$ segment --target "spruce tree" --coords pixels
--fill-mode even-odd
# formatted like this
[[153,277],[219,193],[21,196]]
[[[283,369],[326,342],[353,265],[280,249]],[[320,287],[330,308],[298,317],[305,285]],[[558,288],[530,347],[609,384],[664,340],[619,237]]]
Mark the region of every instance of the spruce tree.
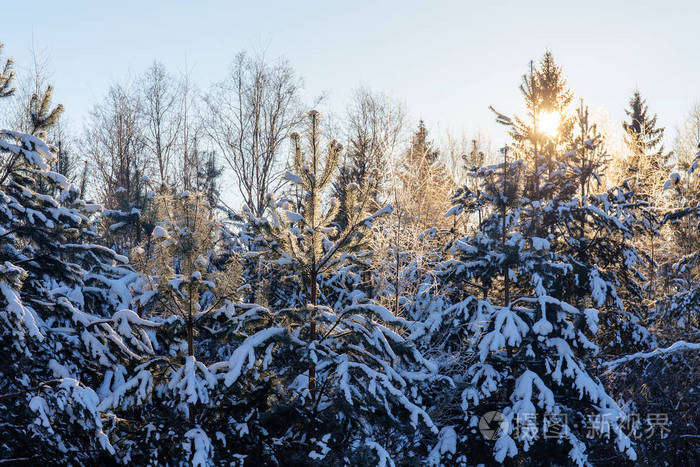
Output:
[[547,193],[552,183],[548,179],[555,170],[556,157],[569,149],[574,125],[574,121],[570,111],[573,94],[568,87],[561,68],[555,61],[552,53],[547,50],[537,66],[531,61],[529,72],[523,76],[520,89],[525,101],[527,117],[498,119],[498,121],[511,127],[510,133],[514,143],[514,154],[516,159],[523,159],[526,163],[527,172],[524,176],[524,194],[533,199],[538,199]]
[[[623,195],[612,199],[609,194],[590,196],[582,207],[578,199],[542,201],[540,207],[550,228],[577,225],[582,217],[586,218],[586,229],[606,232],[607,240],[597,242],[597,236],[578,231],[570,236],[541,235],[531,225],[532,216],[515,189],[517,174],[522,171],[521,161],[506,161],[500,164],[480,169],[476,175],[481,181],[480,195],[473,194],[473,202],[481,205],[487,213],[477,233],[451,243],[452,259],[441,265],[436,273],[452,284],[456,294],[442,307],[433,309],[413,338],[440,340],[448,352],[473,356],[464,373],[452,375],[461,388],[459,403],[464,421],[456,425],[457,451],[449,455],[453,461],[460,453],[468,463],[489,462],[489,450],[497,463],[513,456],[520,461],[535,461],[545,455],[550,459],[584,465],[588,462],[588,451],[607,452],[594,440],[587,439],[589,427],[603,417],[609,430],[599,435],[611,441],[615,449],[634,460],[635,454],[625,428],[625,414],[595,375],[598,328],[608,326],[609,315],[621,316],[625,322],[631,314],[624,307],[618,293],[626,276],[606,268],[622,255],[628,259],[627,267],[634,268],[634,250],[623,243],[630,230],[624,223],[630,214],[619,211],[628,201]],[[480,417],[492,410],[502,413],[505,421],[490,443],[476,430]],[[460,284],[469,291],[473,280],[488,290],[488,297],[460,292]],[[576,244],[588,237],[585,249],[590,256],[582,257]]]
[[[151,345],[150,337],[140,327],[153,327],[158,325],[142,319],[127,308],[132,304],[128,286],[134,278],[126,265],[127,259],[104,247],[91,243],[96,237],[94,215],[101,207],[85,203],[63,176],[49,170],[56,150],[35,136],[3,130],[0,136],[2,164],[0,171],[0,232],[0,303],[0,319],[3,323],[0,339],[6,352],[0,362],[0,450],[5,462],[14,460],[32,463],[73,463],[77,465],[95,465],[100,455],[111,456],[115,451],[110,434],[115,420],[111,412],[100,407],[99,387],[105,374],[136,361]],[[39,193],[34,188],[40,184],[49,187],[56,197]]]
[[700,287],[698,287],[698,277],[700,273],[700,245],[695,234],[698,230],[700,215],[700,202],[698,196],[700,157],[700,151],[691,162],[687,161],[679,167],[686,169],[678,173],[672,173],[663,188],[671,192],[678,203],[664,215],[663,222],[671,225],[680,239],[679,246],[682,250],[680,257],[672,267],[676,276],[674,283],[676,291],[663,307],[663,311],[659,319],[661,324],[666,325],[673,323],[680,327],[686,328],[689,335],[700,327],[700,320],[697,312],[700,307]]
[[[414,331],[414,339],[439,346],[458,363],[445,369],[462,390],[458,401],[448,389],[445,402],[450,412],[460,408],[465,421],[443,431],[441,439],[456,438],[456,449],[444,453],[451,462],[490,462],[489,449],[497,463],[514,456],[518,462],[534,462],[546,455],[550,459],[584,465],[589,462],[588,452],[607,453],[611,448],[599,440],[587,439],[591,426],[604,417],[606,431],[599,435],[631,460],[636,456],[625,428],[626,415],[595,374],[599,352],[626,352],[655,344],[642,322],[641,258],[631,241],[651,227],[645,207],[626,186],[595,192],[607,156],[602,141],[583,104],[576,114],[562,121],[548,143],[539,137],[535,126],[498,114],[498,120],[511,126],[515,142],[515,158],[505,148],[501,164],[475,169],[471,175],[479,183],[466,185],[455,194],[451,215],[469,215],[476,211],[483,213],[475,233],[450,241],[448,248],[453,257],[438,265],[434,273],[443,286],[430,294],[438,295],[424,314],[423,324]],[[539,88],[545,78],[561,84],[556,68],[546,59],[542,70],[526,78],[530,112],[535,125],[538,106],[548,98],[567,105],[571,97],[561,86]],[[477,430],[480,416],[493,409],[501,413],[504,421],[490,443]]]
[[218,164],[215,151],[206,151],[197,155],[200,161],[196,176],[197,175],[196,183],[194,189],[199,192],[205,193],[207,197],[207,201],[210,206],[214,207],[218,206],[220,199],[221,181],[221,177],[223,173],[223,167]]
[[399,187],[395,188],[399,193],[396,203],[404,224],[420,232],[434,226],[445,226],[444,214],[449,207],[448,197],[453,184],[439,160],[440,152],[430,137],[424,122],[420,120],[417,128],[411,137],[410,144],[403,157],[397,170]]
[[[629,101],[629,109],[625,110],[630,122],[621,123],[625,132],[625,142],[629,152],[628,158],[619,161],[624,164],[622,175],[631,185],[639,198],[644,200],[654,206],[661,201],[662,186],[669,170],[667,166],[672,153],[664,151],[663,140],[665,129],[657,126],[657,116],[648,114],[648,106],[637,89]],[[656,224],[652,232],[643,240],[644,248],[647,252],[648,267],[646,271],[648,298],[651,302],[656,299],[656,280],[658,273],[657,262],[658,256],[658,225],[654,219],[649,219]]]
[[[228,437],[237,436],[236,426],[227,427],[229,418],[234,412],[227,412],[227,394],[215,369],[229,348],[229,334],[237,331],[231,318],[238,295],[239,266],[236,257],[222,258],[220,244],[224,231],[216,219],[204,193],[186,192],[175,194],[164,187],[154,200],[156,224],[150,240],[132,249],[131,257],[141,273],[141,285],[134,291],[139,308],[159,324],[156,345],[138,367],[122,372],[105,382],[103,407],[116,411],[125,421],[119,428],[119,435],[125,438],[117,459],[144,464],[155,464],[187,462],[197,465],[211,465],[214,459],[233,459],[233,454],[226,449]],[[166,446],[158,439],[169,439]]]
[[623,173],[625,178],[633,178],[640,195],[643,195],[650,199],[657,195],[666,177],[666,166],[672,153],[665,152],[663,141],[665,128],[657,126],[657,115],[650,116],[646,101],[636,89],[629,101],[629,108],[624,110],[629,120],[622,123],[625,134],[625,142],[630,152],[630,156],[625,162],[625,169]]

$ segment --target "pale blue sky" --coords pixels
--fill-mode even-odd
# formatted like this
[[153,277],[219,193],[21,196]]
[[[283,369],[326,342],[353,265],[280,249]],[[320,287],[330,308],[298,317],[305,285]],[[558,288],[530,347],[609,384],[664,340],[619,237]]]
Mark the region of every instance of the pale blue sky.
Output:
[[286,56],[304,79],[308,95],[327,94],[330,108],[341,109],[352,89],[360,85],[387,92],[404,102],[413,118],[423,117],[431,128],[473,131],[480,130],[490,133],[495,145],[505,142],[504,130],[495,126],[488,104],[508,113],[520,111],[523,105],[517,87],[530,59],[539,58],[548,47],[563,66],[571,88],[595,109],[605,107],[617,128],[632,90],[638,86],[663,124],[673,128],[700,97],[700,7],[696,1],[517,2],[499,1],[345,1],[247,2],[204,1],[15,1],[3,6],[3,25],[0,38],[5,44],[5,54],[15,57],[19,67],[29,65],[32,44],[48,56],[56,89],[56,100],[65,104],[72,123],[79,126],[90,107],[103,94],[110,83],[138,75],[156,58],[173,70],[184,70],[186,61],[197,84],[203,88],[222,77],[237,50],[265,51],[268,57]]

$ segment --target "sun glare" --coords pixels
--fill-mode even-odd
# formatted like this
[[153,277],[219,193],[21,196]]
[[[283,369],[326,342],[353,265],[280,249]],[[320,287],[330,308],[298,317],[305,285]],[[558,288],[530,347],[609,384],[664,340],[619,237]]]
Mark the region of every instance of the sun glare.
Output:
[[541,132],[548,137],[555,137],[557,134],[559,129],[560,119],[559,115],[555,112],[544,112],[539,115],[538,122],[538,127]]

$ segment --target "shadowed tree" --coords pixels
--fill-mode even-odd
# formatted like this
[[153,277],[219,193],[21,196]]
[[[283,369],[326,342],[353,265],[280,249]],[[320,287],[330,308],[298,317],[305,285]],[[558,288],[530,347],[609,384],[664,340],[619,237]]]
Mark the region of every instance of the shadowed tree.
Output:
[[[338,167],[342,145],[335,140],[329,141],[325,150],[317,111],[310,111],[305,132],[292,134],[295,147],[292,169],[284,177],[299,188],[300,197],[297,201],[269,198],[271,216],[270,220],[250,218],[269,246],[268,258],[294,278],[299,290],[287,292],[300,297],[302,306],[273,310],[264,328],[250,338],[251,344],[245,348],[272,349],[266,371],[290,382],[295,389],[292,393],[269,395],[270,401],[278,397],[286,406],[270,408],[286,411],[284,425],[273,428],[282,434],[277,451],[300,442],[306,451],[290,451],[285,461],[304,463],[305,453],[330,465],[341,463],[344,456],[363,466],[392,455],[403,456],[401,439],[392,439],[383,434],[395,430],[435,429],[427,414],[415,401],[418,388],[412,386],[413,395],[403,394],[408,387],[396,377],[407,368],[426,371],[420,378],[429,378],[429,365],[400,334],[408,323],[374,302],[358,289],[345,290],[344,298],[330,304],[328,290],[322,284],[338,284],[355,269],[352,258],[371,248],[371,226],[378,217],[391,211],[390,205],[370,215],[371,195],[365,187],[354,184],[349,187],[345,209],[348,215],[347,227],[340,231],[332,222],[340,207],[335,199],[327,199],[327,191]],[[237,369],[232,382],[248,385],[266,374],[249,371],[246,377]],[[278,385],[281,391],[288,391],[289,385]],[[327,444],[331,450],[317,451]]]

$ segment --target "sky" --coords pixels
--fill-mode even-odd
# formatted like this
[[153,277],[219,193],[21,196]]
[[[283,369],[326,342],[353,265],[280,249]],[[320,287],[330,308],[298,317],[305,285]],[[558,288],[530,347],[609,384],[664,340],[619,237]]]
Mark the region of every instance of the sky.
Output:
[[700,4],[696,1],[588,1],[584,2],[434,1],[427,2],[395,1],[155,1],[32,1],[13,1],[3,7],[4,20],[0,33],[5,55],[14,57],[20,71],[31,64],[32,48],[48,60],[56,101],[64,104],[72,126],[81,127],[91,107],[105,94],[109,85],[135,78],[157,59],[175,73],[190,69],[192,80],[202,89],[223,77],[237,51],[245,50],[288,59],[304,81],[307,100],[323,93],[330,111],[341,113],[353,89],[362,86],[388,93],[405,104],[413,121],[423,118],[432,131],[473,134],[482,131],[498,146],[508,141],[504,128],[495,125],[489,104],[505,114],[522,113],[523,106],[518,87],[531,59],[539,59],[546,50],[551,50],[564,71],[572,91],[618,131],[629,97],[637,87],[661,123],[673,131],[694,104],[700,101]]

